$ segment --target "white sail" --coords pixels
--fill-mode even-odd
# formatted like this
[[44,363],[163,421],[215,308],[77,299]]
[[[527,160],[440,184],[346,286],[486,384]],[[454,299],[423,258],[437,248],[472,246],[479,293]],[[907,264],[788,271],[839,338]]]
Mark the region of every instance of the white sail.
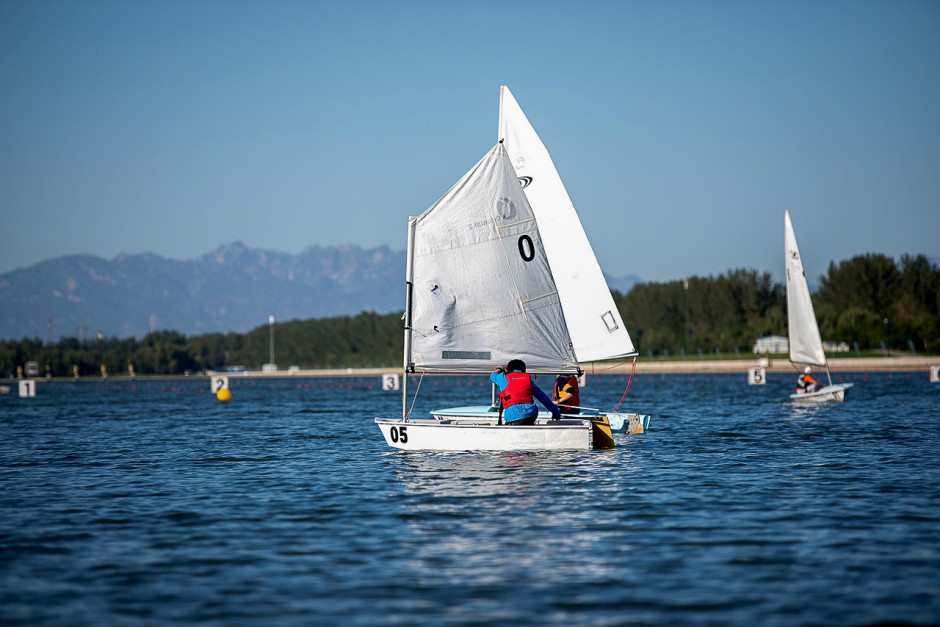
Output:
[[409,271],[412,293],[408,316],[410,331],[410,357],[406,353],[406,367],[427,371],[488,372],[516,357],[525,361],[529,371],[576,371],[577,365],[556,288],[544,250],[538,226],[502,143],[497,145],[427,211],[410,221],[411,267]]
[[790,362],[820,366],[826,366],[827,362],[823,348],[798,246],[789,211],[785,211],[785,245],[787,304]]
[[596,361],[636,355],[635,349],[626,327],[614,303],[605,279],[573,205],[548,152],[508,88],[502,85],[500,96],[499,139],[504,142],[507,152],[537,221],[548,260],[557,287],[577,359],[582,362]]

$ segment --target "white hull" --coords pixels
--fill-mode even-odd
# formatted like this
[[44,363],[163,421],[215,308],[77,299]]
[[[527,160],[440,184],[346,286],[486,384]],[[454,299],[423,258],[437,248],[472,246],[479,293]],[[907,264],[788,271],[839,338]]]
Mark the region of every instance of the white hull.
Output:
[[376,418],[376,422],[389,446],[404,450],[467,451],[588,450],[593,449],[593,430],[590,421],[562,419],[553,423],[528,426],[497,426],[495,422],[464,420],[413,419],[406,421],[400,419]]
[[842,402],[844,400],[847,390],[855,384],[850,383],[845,384],[835,384],[824,387],[814,392],[804,393],[795,393],[790,395],[791,399],[798,402],[815,403],[831,401]]
[[[636,434],[643,433],[649,428],[650,416],[632,413],[620,413],[616,412],[604,413],[593,411],[584,411],[580,414],[567,416],[567,418],[592,418],[602,416],[607,417],[611,431],[615,433],[623,433]],[[432,416],[439,420],[463,421],[470,420],[495,424],[498,420],[497,410],[491,406],[464,406],[431,411]],[[551,424],[551,414],[546,411],[540,411],[536,424]]]

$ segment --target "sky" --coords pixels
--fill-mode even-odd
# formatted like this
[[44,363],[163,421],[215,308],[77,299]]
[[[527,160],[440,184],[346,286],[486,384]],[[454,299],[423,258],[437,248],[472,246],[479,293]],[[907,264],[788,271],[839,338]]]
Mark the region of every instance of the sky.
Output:
[[553,157],[602,267],[609,275],[667,281],[749,267],[783,280],[783,210],[791,211],[808,276],[824,274],[829,264],[867,253],[940,255],[940,2],[901,0],[766,1],[399,1],[0,0],[0,274],[77,252],[105,257],[150,252],[174,259],[191,259],[231,242],[294,254],[313,245],[405,248],[407,218],[428,208],[497,142],[499,85],[508,85]]

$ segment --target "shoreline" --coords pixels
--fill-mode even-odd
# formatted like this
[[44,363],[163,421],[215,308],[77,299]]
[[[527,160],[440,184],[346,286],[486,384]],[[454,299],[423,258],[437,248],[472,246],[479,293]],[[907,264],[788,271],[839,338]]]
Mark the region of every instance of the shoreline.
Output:
[[[682,374],[730,372],[741,372],[746,374],[750,368],[763,367],[767,373],[789,373],[801,371],[790,363],[786,357],[778,358],[761,358],[728,360],[671,362],[667,361],[637,362],[636,373],[669,373]],[[836,358],[829,361],[830,372],[880,372],[930,371],[931,366],[940,366],[940,356],[912,356],[873,357],[859,358]],[[613,372],[630,372],[627,366]]]
[[[747,373],[750,368],[763,366],[768,373],[788,373],[797,371],[785,357],[775,358],[758,358],[748,359],[684,360],[673,361],[661,360],[646,361],[637,359],[636,374]],[[885,357],[851,358],[837,358],[829,361],[831,372],[854,372],[877,371],[889,372],[920,371],[929,372],[932,366],[940,366],[940,356],[890,356]],[[366,368],[311,369],[307,370],[267,372],[251,371],[246,374],[227,373],[232,378],[245,377],[267,378],[367,376],[381,376],[387,374],[401,374],[401,367],[371,367]],[[629,374],[633,365],[629,362],[614,364],[581,364],[585,374]],[[225,375],[226,373],[214,372],[211,376]]]
[[[196,379],[218,376],[226,376],[230,379],[253,379],[331,377],[356,377],[392,375],[401,375],[401,367],[369,367],[356,368],[280,370],[273,372],[252,371],[235,373],[215,372],[186,375],[121,375],[70,377],[33,377],[34,381],[91,381],[114,380],[120,381],[139,380]],[[663,360],[646,361],[638,359],[635,374],[699,374],[736,373],[747,374],[750,368],[763,366],[766,373],[793,373],[797,371],[785,357],[777,358],[731,359],[669,361]],[[851,358],[837,358],[830,361],[830,371],[834,373],[847,372],[911,372],[922,371],[929,374],[931,367],[940,366],[940,356],[890,356],[885,357]],[[632,363],[622,364],[581,364],[584,371],[587,375],[609,374],[630,374]],[[6,379],[6,384],[14,384],[18,379]]]

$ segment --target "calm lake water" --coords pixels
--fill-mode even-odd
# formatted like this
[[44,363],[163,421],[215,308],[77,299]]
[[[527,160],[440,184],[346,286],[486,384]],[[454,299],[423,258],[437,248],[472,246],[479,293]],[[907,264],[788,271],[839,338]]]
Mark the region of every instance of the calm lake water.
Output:
[[[852,374],[843,378],[856,384],[845,403],[799,408],[786,400],[796,376],[770,375],[766,386],[747,386],[746,375],[646,375],[636,380],[624,409],[653,415],[648,434],[619,436],[616,450],[575,453],[405,453],[387,448],[372,418],[400,413],[399,393],[382,391],[379,378],[253,380],[232,378],[232,401],[221,404],[207,390],[208,380],[41,382],[36,398],[0,397],[0,623],[8,625],[309,625],[313,624],[868,625],[883,621],[940,623],[940,384],[930,384],[925,372]],[[489,402],[489,386],[483,379],[425,379],[414,413],[435,407]],[[610,409],[623,394],[624,376],[592,376],[581,394],[586,404]]]

